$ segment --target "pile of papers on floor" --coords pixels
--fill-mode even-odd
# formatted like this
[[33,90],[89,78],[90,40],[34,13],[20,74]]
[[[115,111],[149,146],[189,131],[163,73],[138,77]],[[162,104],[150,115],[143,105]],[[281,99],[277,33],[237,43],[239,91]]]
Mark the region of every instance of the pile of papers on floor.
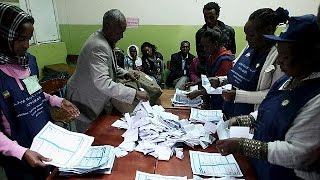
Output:
[[191,147],[199,145],[203,148],[205,148],[215,140],[211,134],[216,131],[214,123],[208,122],[205,124],[193,124],[186,120],[179,120],[178,116],[168,112],[164,112],[164,109],[160,106],[151,107],[149,102],[140,102],[132,114],[126,113],[124,118],[121,119],[112,124],[113,127],[127,129],[125,133],[123,134],[124,140],[115,151],[121,156],[126,155],[126,153],[134,150],[145,154],[146,155],[151,155],[161,160],[169,160],[175,151],[175,153],[178,158],[183,158],[182,149],[177,148],[183,143]]
[[71,132],[56,125],[50,122],[49,121],[40,132],[36,136],[33,141],[30,149],[37,152],[45,157],[52,159],[52,161],[46,163],[58,167],[61,175],[70,175],[90,173],[97,173],[110,174],[112,169],[115,157],[114,151],[114,147],[109,145],[99,146],[90,146],[95,138],[81,133]]
[[192,89],[187,91],[176,89],[176,91],[172,99],[171,99],[173,106],[188,107],[200,107],[203,102],[203,101],[200,96],[197,97],[193,99],[189,99],[187,96],[187,94],[188,94],[194,90],[198,89],[197,88],[197,86],[195,86],[195,89]]

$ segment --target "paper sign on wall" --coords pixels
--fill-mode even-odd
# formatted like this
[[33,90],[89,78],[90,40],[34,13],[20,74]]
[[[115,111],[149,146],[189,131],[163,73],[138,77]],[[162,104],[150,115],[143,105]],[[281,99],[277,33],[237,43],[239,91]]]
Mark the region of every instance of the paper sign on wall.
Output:
[[139,18],[131,17],[126,17],[127,24],[127,28],[137,28],[139,25]]

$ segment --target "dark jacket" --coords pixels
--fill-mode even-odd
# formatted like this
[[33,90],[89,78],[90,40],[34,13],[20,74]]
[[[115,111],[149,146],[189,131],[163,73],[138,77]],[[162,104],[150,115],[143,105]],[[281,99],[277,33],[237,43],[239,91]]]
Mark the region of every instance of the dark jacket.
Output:
[[[230,50],[234,55],[236,52],[235,34],[235,33],[234,29],[230,26],[229,26],[218,20],[218,25],[217,25],[220,29],[225,35],[225,42],[224,47],[228,50]],[[197,31],[196,36],[196,50],[198,55],[202,52],[204,52],[204,48],[201,44],[201,38],[203,34],[207,29],[207,25],[205,24]]]
[[[182,55],[181,50],[180,52],[172,54],[171,56],[170,67],[170,73],[166,81],[166,85],[170,87],[173,86],[173,82],[174,80],[179,78],[183,76],[184,75],[184,71],[182,69]],[[189,53],[188,52],[188,57],[185,64],[184,70],[186,70],[186,76],[190,77],[189,76],[189,71],[190,65],[192,61],[195,56]]]

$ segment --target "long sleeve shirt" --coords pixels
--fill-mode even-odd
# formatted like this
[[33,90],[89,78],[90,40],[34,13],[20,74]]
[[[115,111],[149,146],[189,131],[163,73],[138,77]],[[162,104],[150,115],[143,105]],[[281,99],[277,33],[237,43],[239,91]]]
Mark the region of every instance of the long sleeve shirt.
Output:
[[[0,153],[6,156],[12,156],[17,158],[21,160],[25,152],[26,152],[27,148],[25,147],[20,146],[17,142],[12,140],[6,136],[3,132],[0,132]],[[16,65],[4,64],[6,65],[0,65],[0,70],[4,72],[6,74],[12,77],[19,79],[23,79],[29,76],[31,74],[30,73],[29,69],[23,69]],[[44,93],[46,99],[52,107],[53,106],[61,107],[62,101],[64,99],[57,96],[52,96],[48,94]],[[11,133],[10,125],[9,124],[1,109],[0,110],[0,122],[4,128],[5,133],[10,135]],[[19,80],[17,82],[21,88],[22,87]],[[7,70],[9,69],[13,70],[11,71]]]

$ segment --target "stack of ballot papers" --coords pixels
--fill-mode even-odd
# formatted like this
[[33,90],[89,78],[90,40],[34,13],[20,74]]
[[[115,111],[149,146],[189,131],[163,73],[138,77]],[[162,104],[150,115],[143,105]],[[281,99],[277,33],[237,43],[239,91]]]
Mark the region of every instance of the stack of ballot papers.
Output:
[[61,175],[70,175],[90,173],[97,173],[110,174],[112,169],[115,157],[114,151],[114,147],[109,145],[99,146],[91,146],[94,139],[93,137],[80,133],[71,132],[56,125],[50,122],[48,122],[38,134],[34,138],[30,149],[37,152],[43,156],[53,160],[45,163],[53,165],[59,168]]
[[215,128],[212,128],[213,123],[208,122],[205,125],[201,124],[193,124],[186,120],[179,120],[178,116],[168,112],[164,112],[164,109],[157,106],[151,107],[149,102],[140,102],[132,114],[126,113],[124,117],[116,121],[111,125],[114,127],[126,129],[125,133],[122,135],[124,140],[115,150],[116,157],[126,155],[127,152],[136,151],[144,153],[146,155],[151,155],[160,160],[169,160],[174,153],[176,154],[177,158],[183,158],[183,151],[176,148],[181,146],[183,143],[191,147],[199,145],[203,148],[207,147],[216,139],[212,137],[212,133],[215,133]]
[[192,121],[205,123],[208,122],[218,123],[219,121],[223,120],[223,114],[221,110],[204,110],[193,108],[191,108],[191,112],[189,120]]
[[200,96],[197,97],[193,99],[189,99],[187,96],[188,92],[189,93],[193,91],[187,91],[176,89],[176,91],[172,99],[171,99],[173,106],[190,107],[200,107],[203,102],[203,101]]

